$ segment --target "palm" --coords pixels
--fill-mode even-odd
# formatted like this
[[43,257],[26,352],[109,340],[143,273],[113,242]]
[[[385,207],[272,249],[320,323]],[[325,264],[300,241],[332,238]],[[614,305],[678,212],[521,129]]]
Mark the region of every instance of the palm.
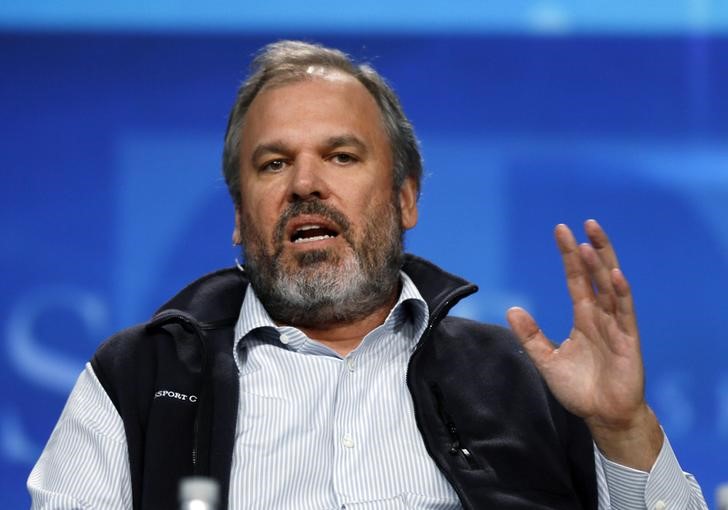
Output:
[[558,346],[549,341],[528,313],[518,307],[509,311],[508,318],[513,328],[557,399],[569,410],[595,426],[619,427],[621,422],[628,420],[644,403],[643,371],[638,334],[630,289],[618,266],[616,255],[606,235],[596,222],[590,221],[585,224],[590,243],[578,246],[571,232],[565,225],[558,226],[555,235],[563,258],[567,282],[573,306],[574,321],[569,338]]

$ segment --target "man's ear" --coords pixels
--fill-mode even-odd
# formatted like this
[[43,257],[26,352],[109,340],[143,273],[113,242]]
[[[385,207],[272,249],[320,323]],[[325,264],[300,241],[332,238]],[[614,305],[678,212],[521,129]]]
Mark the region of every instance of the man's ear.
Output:
[[399,191],[399,202],[401,210],[402,220],[402,227],[405,229],[410,229],[414,227],[418,220],[418,212],[417,203],[418,193],[416,181],[413,177],[407,177],[404,181]]
[[232,234],[232,242],[233,246],[237,246],[242,244],[242,239],[240,231],[241,222],[240,211],[239,207],[235,207],[235,225],[234,230]]

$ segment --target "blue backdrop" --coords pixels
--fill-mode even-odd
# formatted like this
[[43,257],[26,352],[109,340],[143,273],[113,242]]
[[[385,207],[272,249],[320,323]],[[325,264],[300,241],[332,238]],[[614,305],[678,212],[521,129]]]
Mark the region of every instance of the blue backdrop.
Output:
[[[563,339],[571,321],[570,306],[550,231],[558,221],[578,226],[586,218],[597,217],[612,235],[636,295],[648,375],[648,394],[684,467],[697,475],[710,500],[717,484],[728,479],[728,329],[728,93],[728,38],[699,32],[543,33],[449,29],[447,25],[436,30],[360,30],[353,35],[330,30],[234,31],[64,29],[22,30],[14,25],[0,32],[0,159],[2,171],[2,291],[0,295],[0,385],[0,470],[7,509],[28,506],[23,482],[52,429],[80,369],[101,340],[119,328],[146,319],[161,302],[191,279],[235,260],[230,243],[233,214],[218,167],[227,112],[253,51],[278,37],[303,37],[339,47],[375,65],[394,85],[421,138],[426,167],[419,226],[407,237],[407,248],[479,283],[481,291],[456,309],[460,314],[504,324],[504,310],[516,303],[530,308],[550,336]],[[559,28],[558,18],[546,16],[547,27]]]

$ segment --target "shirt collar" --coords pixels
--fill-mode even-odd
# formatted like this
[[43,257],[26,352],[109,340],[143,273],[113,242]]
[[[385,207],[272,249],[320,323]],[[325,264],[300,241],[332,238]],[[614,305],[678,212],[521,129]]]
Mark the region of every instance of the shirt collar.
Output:
[[[398,299],[384,323],[385,328],[392,331],[396,331],[411,324],[411,335],[412,347],[415,346],[426,326],[429,319],[429,312],[428,307],[417,288],[408,275],[400,271],[401,292]],[[265,338],[280,341],[280,334],[285,331],[295,330],[295,328],[282,326],[280,327],[275,324],[254,291],[252,286],[248,284],[235,329],[234,355],[237,363],[237,354],[240,342],[253,331]]]

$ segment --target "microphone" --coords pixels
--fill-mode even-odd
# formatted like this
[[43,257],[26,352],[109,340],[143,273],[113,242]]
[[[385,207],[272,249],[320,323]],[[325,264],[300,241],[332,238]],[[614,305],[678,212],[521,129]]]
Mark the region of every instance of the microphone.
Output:
[[180,510],[216,510],[219,502],[219,486],[216,480],[206,477],[197,476],[193,477],[187,477],[180,480],[179,491]]
[[728,510],[728,483],[724,483],[719,485],[716,491],[716,498],[717,510]]

